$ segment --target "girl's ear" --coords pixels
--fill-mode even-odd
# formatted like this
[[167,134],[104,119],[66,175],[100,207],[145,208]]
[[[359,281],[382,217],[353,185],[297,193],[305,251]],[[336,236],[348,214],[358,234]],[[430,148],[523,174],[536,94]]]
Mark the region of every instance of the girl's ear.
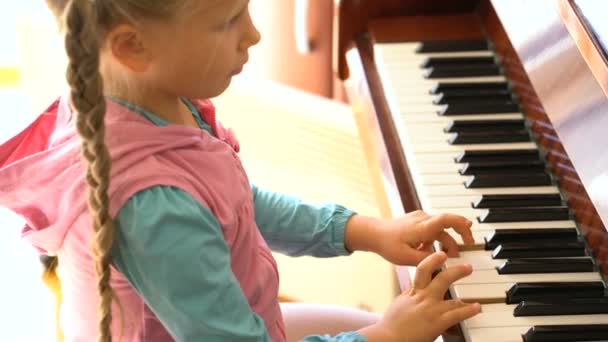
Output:
[[145,72],[148,68],[150,64],[150,55],[143,41],[141,36],[133,26],[126,24],[121,24],[115,27],[107,34],[107,44],[112,55],[116,60],[129,69],[134,72]]

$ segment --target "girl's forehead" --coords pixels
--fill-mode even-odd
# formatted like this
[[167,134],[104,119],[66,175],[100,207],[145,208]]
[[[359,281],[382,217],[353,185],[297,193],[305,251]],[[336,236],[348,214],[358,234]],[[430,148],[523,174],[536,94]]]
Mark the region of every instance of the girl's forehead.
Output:
[[234,11],[243,7],[250,1],[248,0],[195,0],[193,1],[199,4],[199,9],[206,12],[210,15],[214,15],[227,14],[233,13]]

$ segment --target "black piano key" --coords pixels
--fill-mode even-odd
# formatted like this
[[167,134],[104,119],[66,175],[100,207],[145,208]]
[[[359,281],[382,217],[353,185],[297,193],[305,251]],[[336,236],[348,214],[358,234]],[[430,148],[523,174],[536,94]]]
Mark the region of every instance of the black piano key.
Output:
[[563,206],[559,207],[522,207],[500,208],[490,208],[486,209],[483,215],[480,215],[479,220],[481,223],[502,222],[529,221],[544,221],[565,220],[572,219],[572,214],[567,206]]
[[489,208],[518,207],[527,207],[560,206],[565,205],[565,202],[560,194],[501,194],[499,195],[483,194],[478,199],[471,203],[472,207],[480,209]]
[[532,258],[508,259],[501,265],[497,267],[498,274],[520,274],[543,273],[569,273],[592,272],[598,271],[592,258],[588,257],[584,257],[582,258]]
[[494,249],[491,254],[493,259],[526,258],[532,258],[537,257],[541,258],[560,257],[582,257],[587,255],[585,242],[581,240],[532,240],[524,242],[509,242],[501,244]]
[[526,127],[526,122],[522,119],[500,119],[498,120],[455,120],[448,123],[444,129],[444,132],[449,133],[471,132],[475,132],[489,130],[524,130]]
[[454,159],[456,163],[485,162],[497,162],[533,160],[543,160],[543,159],[538,149],[523,149],[521,150],[467,150],[463,152]]
[[488,64],[484,65],[456,65],[436,66],[427,69],[424,75],[425,79],[450,78],[474,77],[491,76],[497,76],[501,74],[501,70],[500,67],[494,64]]
[[507,102],[493,103],[459,103],[449,104],[443,109],[437,112],[438,115],[445,116],[470,115],[477,114],[495,114],[519,112],[520,111],[519,104],[508,101]]
[[[529,174],[536,173],[541,173],[546,170],[546,166],[544,162],[540,161],[519,161],[515,162],[490,162],[486,163],[482,162],[467,163],[459,170],[459,174],[464,175],[487,174],[495,174],[500,173],[504,174],[525,173]],[[514,207],[518,205],[510,205]]]
[[427,68],[439,66],[450,65],[460,65],[464,64],[468,65],[481,64],[490,64],[496,62],[494,57],[488,56],[480,56],[478,57],[429,57],[421,64],[421,68]]
[[511,94],[485,94],[477,95],[479,94],[467,95],[459,95],[461,94],[452,95],[441,93],[431,103],[438,105],[445,104],[458,103],[485,102],[489,102],[493,103],[500,102],[509,102],[507,101],[515,102]]
[[551,176],[545,173],[540,173],[536,174],[479,174],[472,176],[465,182],[464,181],[465,188],[482,188],[505,187],[515,187],[538,186],[544,186],[552,184]]
[[585,341],[589,342],[596,341],[608,341],[608,324],[590,324],[588,325],[540,325],[531,327],[522,337],[524,342],[562,342]]
[[496,95],[511,95],[512,92],[508,83],[506,82],[477,82],[473,83],[469,82],[454,82],[448,83],[444,82],[440,82],[429,91],[430,94],[444,94],[447,96],[473,96]]
[[522,301],[514,308],[514,317],[537,316],[566,315],[606,314],[608,314],[608,298],[604,297],[602,298],[598,298],[562,299],[558,300]]
[[506,304],[517,304],[522,301],[527,300],[544,300],[570,298],[599,298],[605,296],[605,288],[603,282],[598,281],[596,282],[545,282],[523,283],[515,283],[506,293]]
[[416,53],[450,52],[471,51],[484,51],[489,50],[489,45],[487,41],[479,40],[446,40],[444,41],[432,41],[422,42],[420,46],[416,49]]
[[524,142],[532,141],[528,131],[524,130],[514,131],[512,130],[496,131],[472,132],[467,132],[453,133],[448,140],[448,143],[452,145],[477,144],[507,143]]
[[576,228],[532,228],[528,229],[497,229],[484,238],[485,242],[485,250],[491,250],[504,243],[525,241],[530,240],[541,240],[545,239],[564,240],[568,240],[572,241],[578,239],[578,233]]

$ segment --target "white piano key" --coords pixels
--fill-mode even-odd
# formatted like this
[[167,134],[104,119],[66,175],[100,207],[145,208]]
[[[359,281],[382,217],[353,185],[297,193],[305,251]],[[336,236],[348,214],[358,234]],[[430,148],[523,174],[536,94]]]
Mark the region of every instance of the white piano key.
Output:
[[522,149],[530,149],[537,148],[535,143],[531,142],[524,142],[520,143],[513,143],[491,144],[476,144],[454,145],[450,145],[446,143],[428,143],[411,146],[412,150],[415,154],[446,152],[462,152],[466,150],[499,150]]
[[[420,103],[422,99],[428,99],[423,103],[432,103],[432,101],[437,94],[433,93],[436,89],[437,84],[427,83],[417,87],[413,86],[401,86],[401,88],[393,87],[392,81],[389,81],[385,90],[385,94],[389,97],[396,103],[410,103],[405,101],[405,99],[410,98],[416,98],[412,103]],[[463,80],[461,79],[455,78],[455,80]],[[480,83],[478,82],[470,82],[473,83]]]
[[[408,62],[406,63],[392,63],[392,65],[386,65],[391,69],[397,69],[399,73],[399,77],[395,78],[395,82],[404,82],[404,80],[416,79],[421,80],[425,80],[430,81],[439,79],[437,78],[428,78],[429,72],[432,70],[429,68],[422,68],[420,64]],[[454,77],[445,77],[450,79],[454,79]],[[460,78],[471,78],[469,77],[457,77]],[[487,77],[486,75],[482,77]]]
[[429,52],[419,53],[415,51],[415,49],[401,47],[396,49],[376,49],[376,53],[378,54],[378,59],[382,61],[382,66],[391,69],[407,67],[416,67],[420,68],[427,59],[431,57],[494,57],[493,52],[486,50],[470,51],[448,52]]
[[447,212],[454,214],[460,215],[468,218],[475,222],[477,217],[485,215],[487,213],[487,209],[477,209],[469,207],[467,208],[450,208],[449,210],[445,210],[436,208],[428,207],[430,208],[425,208],[425,212],[431,215],[435,215]]
[[474,242],[472,245],[465,245],[462,236],[457,232],[450,229],[446,232],[454,239],[461,250],[461,252],[477,250],[483,250],[485,246],[485,238],[491,234],[491,231],[472,231]]
[[[418,173],[422,175],[429,174],[433,174],[458,173],[463,167],[465,163],[455,163],[452,159],[458,155],[458,153],[451,155],[451,159],[438,160],[435,162],[417,162],[422,159],[426,160],[439,159],[441,158],[434,158],[435,154],[429,153],[431,154],[420,154],[414,155],[408,160],[413,168],[417,170]],[[445,154],[442,158],[446,158]]]
[[502,275],[498,273],[496,269],[475,269],[472,274],[455,282],[454,285],[487,284],[507,283],[509,284],[525,282],[565,282],[588,281],[601,281],[602,279],[598,272],[564,273],[545,273],[523,274],[508,274]]
[[512,287],[514,283],[488,283],[484,284],[458,284],[450,286],[450,291],[454,299],[455,297],[465,302],[478,302],[483,304],[494,303],[502,303],[506,301],[506,292]]
[[409,42],[407,43],[382,43],[374,44],[375,52],[379,53],[384,59],[390,59],[391,57],[395,60],[400,60],[422,56],[426,58],[433,56],[434,57],[464,57],[487,56],[494,56],[493,51],[489,50],[464,51],[462,52],[444,52],[422,53],[417,53],[416,51],[422,44],[419,42]]
[[[555,228],[576,228],[576,223],[571,220],[561,220],[557,221],[532,221],[526,222],[522,221],[518,222],[510,222],[488,223],[480,223],[474,220],[471,230],[476,231],[490,230],[499,229],[514,229]],[[446,210],[442,212],[450,212],[450,210]]]
[[472,51],[450,52],[415,53],[411,55],[407,55],[402,52],[390,51],[383,51],[380,53],[384,68],[389,66],[394,67],[397,65],[415,65],[419,66],[430,57],[493,57],[494,53],[491,51]]
[[526,333],[530,327],[526,326],[527,327],[511,327],[485,328],[463,329],[463,333],[467,342],[522,342],[522,335]]
[[468,180],[474,176],[463,176],[457,173],[453,174],[444,174],[424,175],[420,175],[420,179],[423,185],[448,185],[452,184],[454,185],[459,184],[461,185]]
[[447,108],[447,104],[435,105],[431,103],[417,104],[411,104],[400,103],[399,106],[400,111],[405,114],[417,114],[436,115],[436,113],[440,112]]
[[405,89],[425,89],[429,90],[440,83],[475,83],[498,82],[506,82],[507,80],[504,76],[500,75],[498,76],[490,76],[468,77],[441,78],[427,79],[421,79],[413,77],[411,78],[406,77],[402,78],[393,78],[387,82],[396,92]]
[[[434,208],[456,208],[466,206],[471,206],[473,202],[479,200],[482,196],[474,195],[463,195],[459,196],[438,196],[429,198],[428,205]],[[556,191],[549,193],[558,194],[560,193]],[[522,192],[521,195],[528,194],[528,193]],[[429,174],[422,174],[423,177]]]
[[460,252],[458,257],[448,258],[445,264],[449,266],[460,264],[471,264],[474,270],[492,270],[501,265],[505,260],[492,259],[491,257],[487,257],[491,251],[479,250],[477,251],[464,251]]
[[557,188],[554,186],[544,186],[522,187],[489,188],[466,188],[461,184],[459,185],[438,185],[428,186],[421,190],[425,193],[427,197],[441,196],[468,195],[497,194],[495,195],[506,194],[516,194],[524,192],[529,193],[536,193],[540,194],[545,193],[552,193]]
[[426,92],[419,94],[411,94],[407,92],[398,98],[399,103],[410,104],[427,104],[432,103],[440,98],[441,94],[433,94]]
[[446,163],[422,164],[418,170],[420,173],[420,175],[443,174],[450,173],[458,173],[463,166],[463,164],[459,164],[452,161],[451,163]]
[[496,304],[489,304],[487,305],[482,305],[482,312],[475,316],[462,322],[462,326],[467,329],[507,327],[530,327],[536,325],[564,325],[587,324],[608,324],[608,314],[582,315],[537,316],[521,317],[513,317],[513,311],[516,305]]
[[469,195],[467,196],[439,196],[433,197],[428,199],[428,206],[436,209],[443,210],[448,210],[451,208],[457,208],[467,205],[471,206],[472,203],[481,197],[477,195]]
[[417,64],[415,59],[412,64],[412,60],[404,60],[403,62],[395,61],[388,61],[385,65],[386,68],[390,70],[398,70],[399,76],[397,77],[401,77],[405,75],[418,74],[420,78],[425,78],[432,69],[432,67],[425,66],[423,62],[427,60],[425,59],[421,62]]
[[463,239],[461,235],[452,229],[448,229],[447,232],[456,242],[461,249],[466,249],[466,251],[470,251],[471,249],[482,250],[485,246],[485,238],[489,237],[495,230],[472,230],[472,233],[474,241],[473,245],[464,245]]
[[480,284],[453,285],[449,288],[453,298],[457,298],[466,302],[493,303],[502,302],[506,301],[506,291],[513,285],[506,283],[495,283],[493,284]]
[[503,264],[507,260],[503,259],[491,259],[491,251],[481,250],[474,250],[470,251],[460,251],[459,256],[457,257],[449,257],[444,265],[449,266],[460,264],[471,264],[474,270],[495,270],[499,266]]
[[[473,246],[477,246],[479,248],[483,248],[484,245],[485,247],[485,239],[483,239],[493,232],[491,231],[473,231],[472,233],[474,241],[474,242]],[[462,236],[454,230],[451,229],[447,231],[449,235],[455,239],[458,245],[462,247],[465,246],[463,241]],[[466,246],[467,247],[471,248],[471,246]]]
[[411,160],[415,162],[415,164],[420,166],[437,167],[438,165],[453,164],[457,164],[461,165],[464,163],[456,163],[455,159],[463,152],[460,151],[456,152],[452,151],[445,152],[440,152],[436,153],[422,154],[414,155],[410,153]]
[[[523,115],[520,113],[498,113],[476,114],[452,116],[445,116],[439,115],[435,112],[421,113],[411,113],[405,110],[399,109],[399,116],[396,120],[396,124],[401,128],[409,132],[416,128],[424,128],[419,126],[410,128],[411,125],[416,124],[442,124],[446,125],[455,120],[492,120],[515,119],[522,119]],[[444,129],[441,126],[441,131]]]
[[[473,208],[470,206],[466,206],[466,202],[463,207],[456,207],[447,209],[432,207],[433,206],[424,207],[424,211],[429,214],[434,215],[442,213],[447,212],[460,215],[467,217],[474,217],[476,218],[480,216],[485,216],[489,212],[489,208]],[[516,223],[520,223],[523,221],[515,221],[513,222],[498,222],[496,223],[512,224]],[[544,221],[531,221],[528,223],[537,222],[546,222]],[[555,222],[554,220],[549,222]]]
[[441,132],[430,132],[426,134],[422,134],[414,135],[408,134],[404,135],[401,140],[403,144],[407,144],[411,145],[418,144],[449,144],[449,141],[454,134],[455,133],[446,133],[439,131]]
[[492,251],[480,250],[475,250],[473,251],[461,251],[458,257],[448,258],[446,262],[447,266],[458,264],[467,263],[471,264],[474,270],[482,271],[485,270],[491,270],[495,271],[496,267],[502,265],[507,259],[493,259],[491,256]]
[[[442,164],[454,162],[454,158],[458,157],[463,151],[452,152],[448,151],[446,152],[442,152],[425,154],[411,155],[413,160],[415,159],[417,164],[421,165],[430,164]],[[524,148],[522,148],[513,148],[513,150],[528,150]],[[498,150],[505,150],[505,148],[498,148]]]

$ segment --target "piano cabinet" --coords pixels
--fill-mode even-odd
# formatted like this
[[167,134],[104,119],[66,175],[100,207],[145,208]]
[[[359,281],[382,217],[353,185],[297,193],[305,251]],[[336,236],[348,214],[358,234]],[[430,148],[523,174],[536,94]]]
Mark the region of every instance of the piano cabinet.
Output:
[[[530,138],[530,144],[538,150],[554,188],[571,214],[569,221],[525,222],[534,228],[564,223],[563,228],[577,229],[597,267],[600,278],[608,275],[607,202],[608,154],[603,151],[608,144],[608,98],[608,66],[605,56],[573,0],[539,0],[532,2],[507,0],[453,1],[341,0],[339,11],[338,55],[336,61],[337,71],[344,82],[362,134],[368,145],[368,159],[375,160],[393,216],[420,209],[441,212],[457,211],[473,215],[474,229],[487,229],[476,218],[477,209],[467,208],[468,202],[457,208],[442,197],[461,196],[468,199],[468,193],[481,194],[483,190],[462,188],[459,194],[431,195],[429,184],[443,184],[440,177],[460,179],[456,171],[449,175],[423,165],[446,166],[453,158],[454,146],[433,148],[441,142],[447,146],[447,139],[434,140],[431,134],[426,134],[427,121],[433,123],[428,132],[443,134],[441,128],[450,118],[431,119],[422,115],[422,108],[435,108],[441,98],[415,89],[422,84],[434,84],[412,66],[422,61],[408,55],[416,53],[403,43],[439,41],[486,41],[513,98],[518,104],[521,113],[506,113],[501,115],[523,115]],[[443,335],[444,341],[462,341],[470,339],[468,322],[452,328]],[[408,287],[408,269],[396,267],[402,287]],[[523,222],[504,222],[494,226],[511,228]],[[449,156],[449,160],[438,162],[431,156]],[[435,103],[422,104],[425,95]],[[389,51],[403,51],[403,55],[389,55]],[[453,296],[459,292],[452,289],[449,295]],[[481,116],[467,115],[470,120]],[[421,148],[431,149],[422,154]],[[401,76],[399,67],[405,70]]]

